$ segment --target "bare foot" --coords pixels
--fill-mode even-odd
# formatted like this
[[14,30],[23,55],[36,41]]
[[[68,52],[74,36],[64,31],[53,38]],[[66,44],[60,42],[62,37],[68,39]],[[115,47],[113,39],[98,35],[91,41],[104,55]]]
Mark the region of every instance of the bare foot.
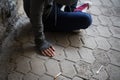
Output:
[[55,50],[54,47],[50,46],[50,48],[46,49],[41,51],[44,56],[48,56],[51,57],[55,56],[56,52],[55,54]]

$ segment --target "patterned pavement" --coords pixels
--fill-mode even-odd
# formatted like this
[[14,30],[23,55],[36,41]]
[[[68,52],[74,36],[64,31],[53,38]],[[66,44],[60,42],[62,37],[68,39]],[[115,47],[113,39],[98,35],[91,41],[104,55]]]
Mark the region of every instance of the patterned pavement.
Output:
[[[26,19],[27,18],[22,19],[20,23],[18,24],[22,26],[20,28],[15,30],[11,36],[15,36],[14,38],[8,37],[8,39],[6,39],[6,43],[3,45],[6,53],[10,53],[11,57],[9,60],[8,66],[9,72],[8,76],[8,80],[54,80],[55,75],[57,75],[61,71],[61,75],[56,79],[59,80],[120,80],[120,0],[92,0],[93,4],[89,11],[92,15],[93,19],[93,23],[88,29],[84,30],[83,30],[79,33],[60,33],[54,32],[44,33],[46,34],[46,38],[55,46],[57,54],[53,57],[52,58],[43,56],[38,54],[34,48],[33,36],[31,33],[30,25],[26,23],[30,22]],[[84,0],[80,1],[83,2]],[[80,4],[79,2],[78,5]]]

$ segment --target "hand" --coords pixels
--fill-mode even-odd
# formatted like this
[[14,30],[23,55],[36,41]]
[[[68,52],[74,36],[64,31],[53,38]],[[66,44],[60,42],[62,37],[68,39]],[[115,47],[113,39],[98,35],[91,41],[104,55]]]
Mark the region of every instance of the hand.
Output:
[[55,56],[56,52],[55,54],[55,50],[53,46],[50,46],[49,48],[41,51],[44,56],[48,56],[51,57]]
[[36,41],[36,47],[40,53],[44,55],[45,56],[47,56],[52,57],[56,54],[55,51],[54,47],[51,45],[53,44],[51,44],[47,41],[46,40],[40,41],[40,42],[36,40],[35,43]]

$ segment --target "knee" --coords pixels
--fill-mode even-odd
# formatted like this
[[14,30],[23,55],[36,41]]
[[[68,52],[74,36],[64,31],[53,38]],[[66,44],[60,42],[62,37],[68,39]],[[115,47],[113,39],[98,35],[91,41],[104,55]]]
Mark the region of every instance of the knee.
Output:
[[87,29],[92,23],[92,16],[90,14],[86,14],[84,21],[84,25],[83,29]]

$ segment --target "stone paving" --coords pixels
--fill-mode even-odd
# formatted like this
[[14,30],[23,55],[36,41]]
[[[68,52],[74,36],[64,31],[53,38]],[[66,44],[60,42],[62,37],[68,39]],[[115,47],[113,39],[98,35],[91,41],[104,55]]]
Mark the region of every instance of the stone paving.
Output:
[[[21,25],[21,28],[12,33],[16,34],[14,38],[7,38],[9,39],[5,41],[8,42],[3,45],[7,46],[6,51],[8,49],[11,56],[9,60],[9,63],[8,80],[54,80],[54,76],[58,74],[60,72],[62,73],[58,78],[57,80],[120,80],[120,0],[92,0],[93,4],[89,11],[92,15],[93,19],[93,23],[88,29],[84,30],[83,30],[79,33],[65,33],[49,32],[45,33],[48,40],[49,41],[55,46],[57,54],[53,57],[52,58],[43,56],[38,54],[34,48],[33,35],[29,32],[31,32],[30,25],[26,23],[30,22],[26,18],[22,20],[24,22],[22,22],[17,25]],[[103,66],[99,72],[98,74],[97,72],[101,66]],[[80,1],[83,2],[84,0]]]

